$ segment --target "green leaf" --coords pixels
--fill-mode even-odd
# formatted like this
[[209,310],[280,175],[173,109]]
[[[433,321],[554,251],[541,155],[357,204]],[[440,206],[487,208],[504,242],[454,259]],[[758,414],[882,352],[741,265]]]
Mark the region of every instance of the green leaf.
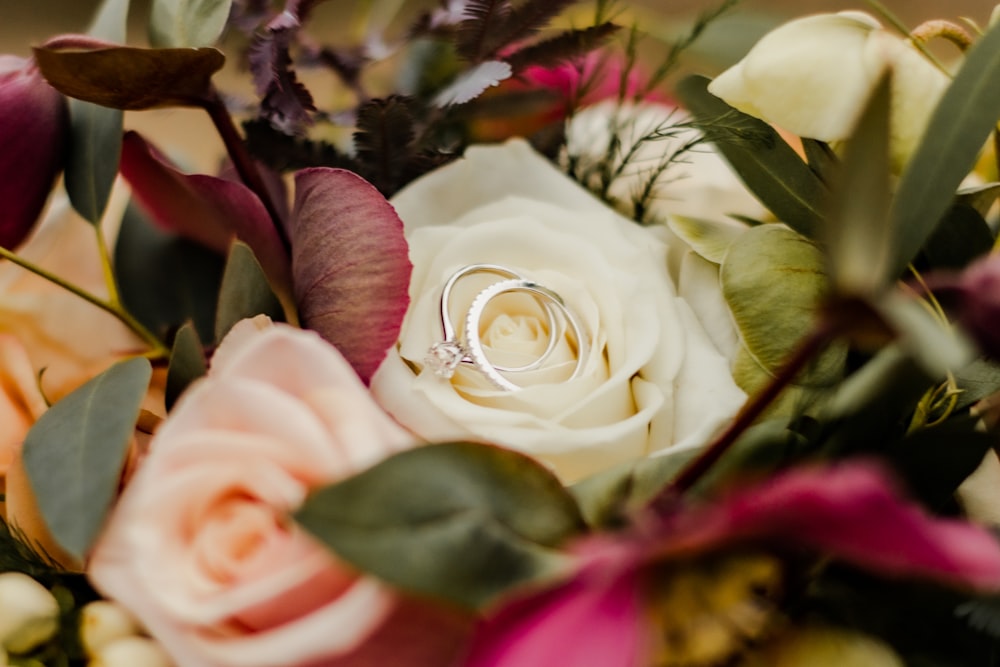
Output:
[[713,142],[746,185],[778,219],[805,236],[815,238],[822,224],[829,194],[824,184],[791,147],[766,123],[733,108],[707,91],[708,79],[698,76],[689,76],[678,85],[675,92],[683,103],[695,116],[707,139]]
[[126,308],[144,325],[166,340],[172,331],[186,322],[192,322],[203,343],[214,342],[214,323],[225,258],[199,245],[159,229],[144,215],[135,203],[131,202],[126,210],[116,243],[114,261],[121,299]]
[[676,215],[670,215],[667,223],[671,230],[686,243],[699,255],[710,262],[717,264],[721,264],[730,247],[749,227],[735,223],[727,223],[697,219]]
[[[974,207],[959,201],[950,208],[921,251],[920,257],[930,269],[963,269],[976,259],[988,253],[992,249],[994,241],[993,233],[985,219]],[[926,266],[922,263],[917,265],[923,270]]]
[[123,132],[123,111],[106,108],[71,98],[69,104],[71,123],[71,141],[65,171],[65,185],[72,207],[85,219],[96,226],[101,221],[117,174]]
[[179,397],[188,386],[195,380],[205,375],[207,371],[207,365],[205,353],[194,326],[189,321],[179,329],[173,343],[168,370],[165,395],[165,402],[167,410],[171,410]]
[[583,530],[583,521],[571,496],[551,473],[526,456],[496,447],[464,443],[422,446],[394,456],[358,475],[313,493],[294,518],[344,560],[403,589],[449,600],[474,608],[489,604],[514,586],[543,580],[559,572],[566,561],[554,548]]
[[148,31],[151,45],[157,48],[182,47],[201,47],[215,44],[222,32],[229,14],[232,0],[153,0]]
[[[69,102],[71,125],[71,139],[65,170],[65,186],[72,206],[83,218],[96,225],[103,216],[118,169],[123,127],[122,111],[104,108],[72,98]],[[104,0],[88,32],[91,36],[111,42],[124,43],[126,39],[127,18],[130,0]]]
[[114,109],[139,110],[172,106],[200,106],[209,97],[212,86],[212,76],[224,66],[225,56],[215,48],[199,48],[145,49],[125,46],[92,50],[61,48],[35,47],[34,56],[46,80],[64,95]]
[[[828,290],[823,255],[814,243],[782,225],[768,224],[749,229],[730,249],[721,268],[722,290],[740,333],[743,347],[764,372],[772,373],[781,367],[789,353],[812,328],[819,303]],[[823,387],[837,380],[842,373],[846,351],[842,345],[833,345],[818,357],[814,365],[797,379],[796,385]]]
[[802,144],[809,167],[823,183],[829,184],[839,168],[839,159],[827,143],[809,138],[801,138]]
[[995,85],[1000,78],[1000,22],[994,26],[967,52],[964,63],[937,106],[922,140],[902,175],[890,215],[891,225],[899,233],[892,275],[900,275],[925,243],[951,204],[961,182],[973,167],[981,148],[1000,117],[1000,86]]
[[826,247],[833,290],[843,295],[865,296],[879,292],[897,277],[892,272],[894,233],[888,222],[890,195],[889,137],[890,81],[889,75],[883,75],[873,92],[860,119],[846,145],[842,166],[837,173],[833,202],[833,212],[823,234]]
[[231,247],[230,254],[226,264],[221,284],[215,321],[215,339],[218,343],[238,321],[264,313],[276,321],[283,319],[283,311],[280,303],[271,288],[264,272],[249,246],[236,240]]
[[975,346],[957,330],[941,322],[940,318],[929,313],[921,301],[905,297],[896,292],[891,292],[870,304],[899,337],[899,345],[933,378],[944,378],[947,373],[956,371],[971,363],[975,356]]
[[23,449],[24,464],[40,510],[55,540],[74,557],[83,560],[99,531],[116,495],[128,447],[151,376],[150,362],[143,358],[134,358],[115,365],[61,400],[44,413],[27,434]]
[[961,392],[958,397],[956,409],[961,410],[995,393],[1000,392],[1000,364],[993,361],[979,359],[955,373],[955,380]]

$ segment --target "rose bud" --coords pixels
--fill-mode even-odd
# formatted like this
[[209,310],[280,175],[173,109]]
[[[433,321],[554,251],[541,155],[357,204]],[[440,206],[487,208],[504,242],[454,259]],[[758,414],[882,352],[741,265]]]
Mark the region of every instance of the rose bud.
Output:
[[80,616],[80,634],[81,644],[89,656],[95,656],[107,645],[117,640],[138,635],[141,629],[137,621],[132,614],[119,604],[106,600],[99,600],[88,604],[82,609]]
[[88,667],[171,667],[173,664],[166,653],[156,641],[148,638],[135,636],[117,639],[107,644],[100,649],[95,657],[88,662]]
[[33,60],[7,55],[0,55],[0,199],[4,204],[0,209],[0,246],[11,249],[19,245],[30,233],[39,217],[55,181],[64,165],[69,132],[68,108],[63,97],[45,81]]
[[898,172],[915,149],[938,101],[949,84],[950,78],[926,58],[909,42],[884,29],[878,21],[862,11],[807,16],[785,23],[761,38],[741,61],[721,74],[709,85],[708,90],[735,108],[800,136],[828,142],[842,141],[850,135],[869,98],[886,68],[892,71],[891,152],[893,166]]
[[0,646],[10,653],[18,654],[27,653],[52,638],[58,629],[59,609],[57,601],[47,589],[28,575],[18,572],[7,572],[0,575]]

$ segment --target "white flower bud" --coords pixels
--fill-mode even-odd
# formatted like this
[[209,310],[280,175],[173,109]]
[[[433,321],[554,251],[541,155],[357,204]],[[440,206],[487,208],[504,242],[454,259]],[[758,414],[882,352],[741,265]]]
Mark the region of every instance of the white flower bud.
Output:
[[97,653],[88,663],[88,667],[172,667],[173,663],[160,645],[152,639],[135,636],[116,639],[102,646]]
[[59,610],[57,601],[47,589],[26,574],[15,572],[0,573],[0,645],[10,653],[17,654],[29,652],[54,636],[58,628]]
[[80,618],[80,634],[81,642],[88,656],[94,656],[102,647],[115,640],[138,635],[140,631],[140,627],[137,621],[128,610],[117,603],[105,600],[88,603],[81,611]]

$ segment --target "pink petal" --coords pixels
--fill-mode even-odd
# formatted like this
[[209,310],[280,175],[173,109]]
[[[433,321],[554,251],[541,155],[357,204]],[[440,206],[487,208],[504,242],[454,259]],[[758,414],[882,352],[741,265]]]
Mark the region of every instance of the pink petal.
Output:
[[129,132],[124,136],[120,171],[131,186],[135,197],[158,224],[167,229],[223,253],[227,252],[234,236],[249,245],[264,269],[276,292],[287,292],[290,281],[289,260],[274,225],[261,201],[246,186],[220,178],[200,174],[188,175],[179,171],[158,151],[135,132]]
[[296,194],[290,226],[294,294],[304,325],[316,331],[341,351],[364,381],[368,382],[397,338],[409,302],[408,287],[412,269],[401,221],[392,206],[374,187],[352,172],[340,169],[311,168],[296,174]]
[[611,563],[593,563],[565,585],[507,606],[480,627],[463,667],[636,667],[646,662],[646,625],[643,621],[636,570],[628,570],[623,574]]
[[733,541],[779,540],[786,544],[812,549],[887,575],[921,577],[991,589],[1000,589],[1000,542],[985,529],[964,521],[934,517],[912,502],[903,501],[879,466],[868,463],[854,463],[825,468],[807,468],[790,471],[764,484],[737,492],[710,507],[685,513],[668,522],[670,526],[655,551],[658,557],[703,550]]

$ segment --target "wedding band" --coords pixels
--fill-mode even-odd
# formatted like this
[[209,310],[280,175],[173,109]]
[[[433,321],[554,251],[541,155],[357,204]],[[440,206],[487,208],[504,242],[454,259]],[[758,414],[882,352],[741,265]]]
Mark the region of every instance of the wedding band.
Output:
[[[460,363],[472,366],[497,388],[510,392],[523,388],[503,375],[529,371],[539,368],[548,360],[565,332],[569,331],[577,348],[577,358],[573,373],[566,381],[577,379],[585,368],[588,345],[584,327],[559,294],[505,267],[492,264],[473,264],[459,269],[443,285],[440,303],[440,317],[444,340],[434,343],[429,349],[425,361],[435,374],[446,379],[451,378]],[[520,292],[529,294],[545,309],[548,320],[549,339],[545,351],[537,358],[521,366],[503,366],[490,362],[483,348],[479,328],[482,316],[490,302],[501,295]],[[492,273],[505,278],[488,286],[475,296],[464,318],[464,340],[459,340],[450,317],[451,290],[459,280],[475,273]]]

